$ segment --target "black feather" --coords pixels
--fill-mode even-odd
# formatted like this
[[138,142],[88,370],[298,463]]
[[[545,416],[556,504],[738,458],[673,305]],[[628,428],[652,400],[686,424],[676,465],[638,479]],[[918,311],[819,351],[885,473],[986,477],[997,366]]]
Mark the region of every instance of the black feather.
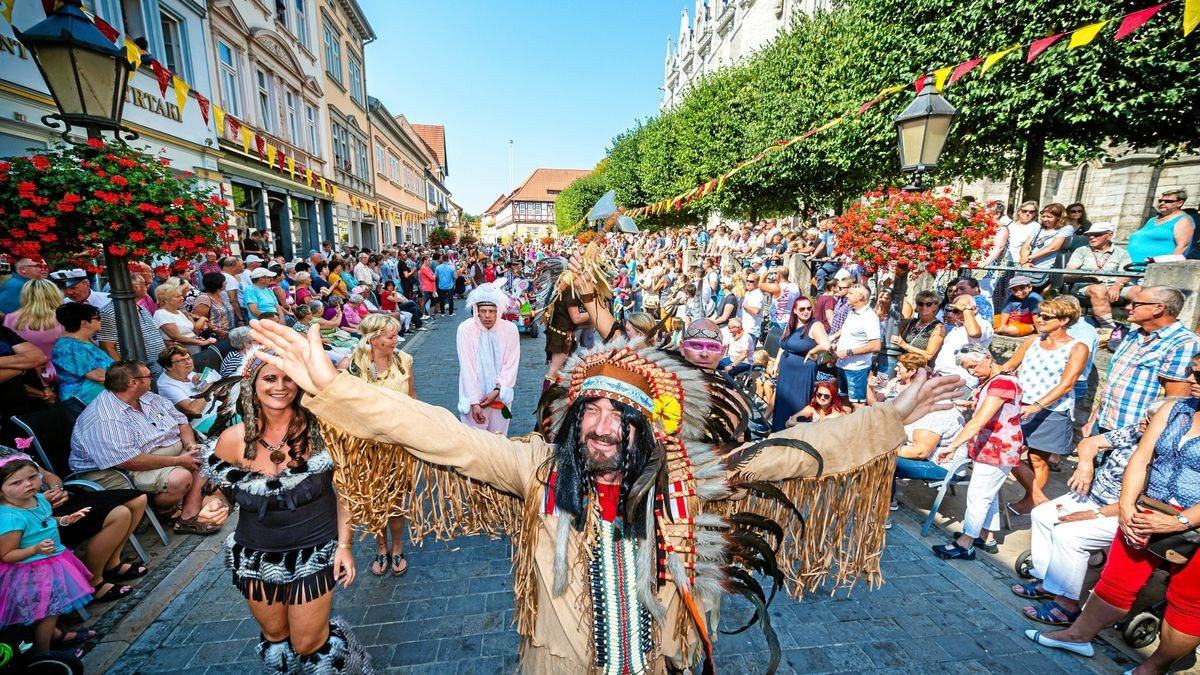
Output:
[[769,437],[760,441],[750,444],[725,455],[722,460],[726,468],[730,470],[735,470],[766,448],[779,446],[797,449],[807,454],[815,459],[817,463],[817,471],[814,477],[819,477],[823,472],[823,459],[813,446],[806,442],[794,439],[778,437]]
[[767,675],[773,675],[777,670],[781,657],[781,650],[778,637],[772,625],[766,604],[761,595],[761,587],[756,591],[757,582],[743,571],[730,567],[725,571],[738,580],[729,582],[727,589],[732,593],[736,593],[748,599],[756,607],[755,612],[750,621],[742,628],[732,631],[720,631],[728,635],[740,633],[752,626],[757,622],[767,642],[770,655],[770,660],[766,671]]
[[777,550],[784,537],[784,533],[782,527],[776,522],[757,513],[743,511],[726,516],[728,520],[735,525],[742,528],[750,528],[768,532],[775,537],[775,545],[772,549]]

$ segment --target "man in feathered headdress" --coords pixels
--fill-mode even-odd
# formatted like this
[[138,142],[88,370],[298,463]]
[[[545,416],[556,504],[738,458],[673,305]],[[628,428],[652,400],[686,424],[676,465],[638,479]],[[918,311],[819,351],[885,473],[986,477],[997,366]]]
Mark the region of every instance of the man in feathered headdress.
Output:
[[508,305],[508,296],[493,284],[483,282],[468,295],[466,302],[474,317],[460,324],[457,330],[457,348],[460,369],[458,409],[463,423],[472,427],[502,434],[507,433],[511,415],[508,411],[513,402],[514,390],[520,359],[520,336],[515,325],[500,317],[500,310]]
[[[755,574],[799,596],[828,580],[846,586],[861,576],[877,582],[895,450],[905,439],[903,425],[951,404],[945,402],[960,383],[957,377],[928,378],[921,372],[898,398],[845,416],[797,426],[755,443],[746,443],[747,404],[715,374],[703,372],[671,354],[619,339],[573,356],[563,367],[564,382],[543,397],[544,433],[517,440],[463,426],[450,412],[336,372],[324,355],[317,331],[306,337],[284,326],[255,322],[254,337],[275,351],[266,357],[308,392],[304,404],[322,421],[326,434],[388,443],[421,466],[421,481],[408,512],[416,531],[452,535],[472,531],[505,531],[512,537],[517,620],[523,673],[666,673],[691,668],[710,672],[719,601],[726,592],[741,595],[756,606],[752,620],[766,632],[773,671],[780,649],[767,613],[768,596]],[[366,466],[340,467],[358,481],[394,482],[394,475],[366,478],[384,457],[365,456]],[[361,510],[351,502],[352,518]]]

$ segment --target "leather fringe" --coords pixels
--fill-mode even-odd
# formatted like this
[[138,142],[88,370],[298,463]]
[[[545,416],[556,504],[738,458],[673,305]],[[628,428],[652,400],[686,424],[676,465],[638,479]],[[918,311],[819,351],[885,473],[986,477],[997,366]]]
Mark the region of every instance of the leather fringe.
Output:
[[432,535],[439,541],[482,533],[494,538],[516,531],[521,525],[522,506],[520,500],[489,485],[466,478],[447,467],[431,464],[418,459],[402,447],[358,438],[321,421],[321,432],[335,465],[334,484],[340,497],[345,500],[353,525],[365,533],[384,532],[389,518],[398,516],[407,517],[410,540],[419,545],[424,537]]
[[792,479],[777,483],[784,493],[806,517],[805,523],[801,523],[792,512],[774,500],[747,494],[725,503],[726,513],[748,510],[773,520],[784,527],[786,537],[776,556],[784,575],[788,594],[799,601],[806,592],[815,591],[828,581],[833,581],[833,590],[849,587],[864,579],[872,589],[882,582],[880,559],[884,545],[891,482],[894,471],[896,453],[891,451],[851,471],[814,478]]

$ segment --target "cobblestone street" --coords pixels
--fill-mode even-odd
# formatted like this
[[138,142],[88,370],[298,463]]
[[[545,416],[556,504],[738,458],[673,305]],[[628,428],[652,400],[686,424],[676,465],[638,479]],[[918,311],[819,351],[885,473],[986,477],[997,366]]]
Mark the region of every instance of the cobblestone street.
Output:
[[[814,594],[800,603],[780,595],[771,610],[784,652],[780,672],[989,672],[1002,673],[1121,672],[1108,658],[1081,659],[1040,649],[1022,637],[1020,631],[1031,626],[1004,597],[1008,574],[980,562],[957,565],[934,560],[927,552],[937,533],[923,541],[916,536],[916,516],[901,510],[882,559],[886,583],[874,591],[860,586],[848,592]],[[381,673],[511,673],[517,662],[517,635],[511,621],[513,612],[508,542],[478,537],[406,547],[411,569],[403,578],[375,577],[366,568],[374,547],[368,538],[355,546],[360,575],[350,589],[335,593],[334,613],[347,619],[373,654]],[[258,631],[217,554],[181,590],[107,671],[118,673],[248,673],[259,667],[253,651]],[[466,317],[462,312],[410,343],[416,360],[417,393],[425,401],[452,408],[456,397],[457,362],[454,350],[454,323]],[[757,673],[766,669],[766,650],[761,634],[752,629],[740,635],[719,637],[716,647],[718,673]],[[523,339],[522,371],[511,432],[515,436],[529,431],[542,376],[542,340]],[[748,609],[735,602],[721,616],[730,627],[749,614]]]

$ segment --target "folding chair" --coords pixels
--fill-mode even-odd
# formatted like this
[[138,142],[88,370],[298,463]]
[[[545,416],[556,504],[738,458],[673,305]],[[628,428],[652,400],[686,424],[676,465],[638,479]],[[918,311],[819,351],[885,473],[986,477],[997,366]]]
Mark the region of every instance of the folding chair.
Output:
[[938,490],[928,515],[922,527],[921,536],[926,536],[930,530],[946,493],[948,489],[952,494],[956,494],[954,485],[969,481],[971,461],[968,457],[964,456],[957,459],[947,467],[947,473],[945,478],[935,481],[925,481],[926,486]]
[[[75,478],[69,467],[69,457],[71,449],[71,437],[76,421],[86,406],[76,398],[71,398],[44,409],[12,417],[11,421],[32,437],[32,446],[39,458],[41,464],[48,470],[64,478],[65,484],[78,485],[87,489],[100,490],[105,488],[93,482]],[[171,541],[151,509],[146,509],[145,516],[165,546]],[[131,535],[130,542],[144,562],[149,560],[138,541]],[[137,489],[129,475],[124,471],[112,469],[126,481],[130,489]]]

